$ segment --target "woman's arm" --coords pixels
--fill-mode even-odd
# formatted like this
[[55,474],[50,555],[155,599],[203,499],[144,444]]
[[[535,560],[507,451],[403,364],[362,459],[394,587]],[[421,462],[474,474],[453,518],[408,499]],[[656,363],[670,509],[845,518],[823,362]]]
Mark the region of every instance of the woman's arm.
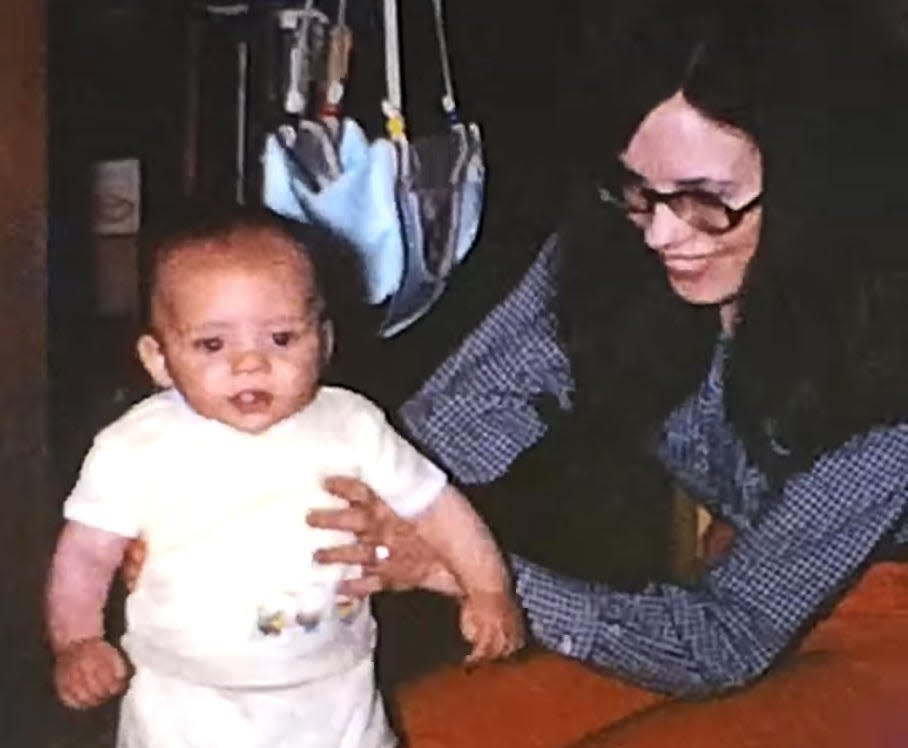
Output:
[[853,438],[848,444],[819,459],[809,471],[792,477],[758,522],[740,534],[729,555],[694,589],[656,584],[637,594],[617,593],[605,586],[568,579],[517,558],[513,565],[517,589],[536,638],[545,645],[564,654],[603,667],[641,685],[665,692],[704,694],[743,685],[762,673],[819,610],[850,582],[882,538],[902,521],[908,504],[908,425],[901,425]]
[[562,409],[568,409],[573,386],[569,364],[558,338],[557,322],[551,303],[556,287],[555,275],[558,258],[556,240],[554,236],[546,242],[537,258],[514,290],[464,341],[415,395],[399,411],[408,435],[462,484],[487,483],[502,475],[516,458],[545,434],[546,428],[533,403],[544,397],[552,397]]

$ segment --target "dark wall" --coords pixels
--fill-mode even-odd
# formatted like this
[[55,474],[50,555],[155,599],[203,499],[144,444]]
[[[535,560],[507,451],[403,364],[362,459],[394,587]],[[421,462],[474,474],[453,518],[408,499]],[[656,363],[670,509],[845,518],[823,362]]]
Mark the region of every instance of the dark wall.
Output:
[[4,609],[0,618],[0,745],[30,745],[20,741],[24,710],[32,704],[44,675],[39,609],[50,513],[45,481],[46,455],[45,272],[46,208],[44,79],[46,38],[42,3],[26,0],[4,4],[0,35],[0,186],[0,256],[3,260],[0,275],[0,402],[3,414],[0,435],[0,550],[0,597]]
[[125,405],[115,393],[142,379],[131,350],[137,326],[136,319],[104,317],[98,313],[97,254],[91,237],[90,168],[95,160],[137,157],[141,160],[143,187],[143,212],[152,214],[180,184],[182,150],[185,13],[188,4],[180,0],[92,0],[75,4],[66,0],[49,0],[49,73],[48,87],[50,180],[49,307],[49,356],[52,393],[51,443],[54,449],[55,488],[60,494],[68,485],[93,432]]

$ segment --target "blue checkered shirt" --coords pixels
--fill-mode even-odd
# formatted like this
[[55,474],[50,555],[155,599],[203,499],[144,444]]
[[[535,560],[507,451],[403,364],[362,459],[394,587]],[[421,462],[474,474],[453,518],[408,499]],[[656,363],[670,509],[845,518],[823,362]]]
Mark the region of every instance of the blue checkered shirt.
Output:
[[[616,592],[606,585],[567,578],[516,556],[512,558],[517,591],[536,639],[549,648],[601,667],[640,685],[661,691],[697,695],[739,686],[759,676],[832,599],[844,590],[877,548],[908,543],[908,423],[869,431],[818,459],[808,471],[792,476],[780,491],[773,491],[766,477],[750,460],[724,415],[722,373],[729,346],[720,338],[709,373],[699,390],[667,418],[657,452],[680,485],[712,512],[734,523],[739,535],[729,555],[709,570],[695,588],[656,583],[637,593]],[[554,397],[563,409],[570,409],[573,385],[569,362],[559,341],[552,303],[557,246],[553,237],[520,283],[400,411],[411,436],[432,452],[462,484],[486,483],[502,475],[519,454],[545,435],[546,426],[533,404],[542,396]]]

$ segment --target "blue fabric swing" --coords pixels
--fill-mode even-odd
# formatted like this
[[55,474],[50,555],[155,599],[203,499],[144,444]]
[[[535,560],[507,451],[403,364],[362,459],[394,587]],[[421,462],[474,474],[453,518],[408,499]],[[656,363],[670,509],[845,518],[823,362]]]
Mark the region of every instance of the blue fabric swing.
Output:
[[284,127],[268,136],[265,146],[263,200],[272,209],[295,220],[320,223],[332,229],[357,249],[364,267],[368,303],[389,303],[378,334],[384,338],[397,334],[426,314],[443,292],[454,267],[466,257],[478,235],[484,200],[485,172],[480,131],[475,123],[464,124],[457,113],[448,58],[441,0],[434,0],[435,24],[445,90],[441,103],[449,123],[448,131],[413,140],[407,138],[403,112],[396,0],[384,0],[385,49],[387,94],[383,107],[388,137],[369,142],[359,125],[351,118],[337,119],[349,51],[349,32],[342,34],[344,4],[339,5],[338,23],[332,33],[326,87],[326,106],[317,120],[301,118],[295,127]]

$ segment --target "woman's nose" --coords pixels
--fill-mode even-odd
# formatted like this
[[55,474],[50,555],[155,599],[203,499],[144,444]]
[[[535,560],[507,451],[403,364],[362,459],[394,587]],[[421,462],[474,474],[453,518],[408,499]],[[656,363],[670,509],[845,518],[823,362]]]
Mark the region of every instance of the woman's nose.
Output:
[[232,368],[234,373],[241,374],[267,372],[270,368],[270,363],[268,357],[262,352],[256,349],[251,349],[238,353],[235,357],[232,363]]
[[652,215],[644,230],[644,240],[651,249],[659,250],[680,242],[690,237],[694,230],[688,223],[680,218],[666,205],[658,202],[654,207]]

